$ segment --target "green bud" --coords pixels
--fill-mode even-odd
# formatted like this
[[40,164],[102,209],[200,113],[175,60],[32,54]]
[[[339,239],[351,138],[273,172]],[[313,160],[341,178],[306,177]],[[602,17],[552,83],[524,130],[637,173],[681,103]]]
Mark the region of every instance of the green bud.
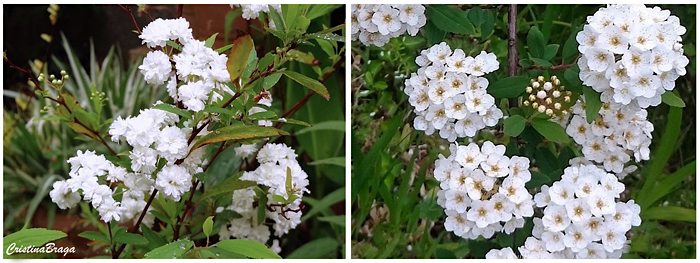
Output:
[[44,81],[44,78],[41,74],[37,79],[37,81],[42,82]]
[[69,75],[64,75],[63,78],[65,80],[69,80]]
[[55,77],[52,73],[49,77],[50,82],[51,81],[55,80]]
[[63,76],[67,75],[66,71],[65,70],[61,70],[60,74]]
[[[54,79],[50,82],[54,85],[58,85],[57,82],[57,81],[58,80]],[[51,76],[53,76],[52,74]]]

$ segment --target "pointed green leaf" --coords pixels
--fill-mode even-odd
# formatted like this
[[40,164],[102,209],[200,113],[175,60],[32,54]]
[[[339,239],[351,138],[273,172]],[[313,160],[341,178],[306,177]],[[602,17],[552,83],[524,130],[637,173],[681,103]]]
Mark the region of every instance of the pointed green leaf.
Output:
[[487,92],[496,98],[512,98],[517,97],[524,92],[529,83],[529,78],[525,76],[515,76],[513,77],[508,77],[500,79],[491,84],[487,88]]
[[504,125],[504,133],[509,136],[514,137],[518,136],[524,129],[526,125],[526,121],[525,118],[519,115],[514,115],[509,117],[503,121]]
[[78,236],[88,239],[92,241],[96,241],[106,245],[110,245],[109,237],[108,237],[103,234],[99,232],[93,231],[87,231],[80,233]]
[[666,92],[662,94],[662,101],[670,106],[682,108],[684,108],[686,105],[682,99],[676,94],[672,92]]
[[585,107],[586,115],[586,119],[589,124],[596,120],[599,116],[599,111],[602,106],[602,103],[600,98],[600,94],[596,92],[596,91],[589,87],[584,87],[582,88],[585,101],[586,109]]
[[205,46],[211,48],[215,42],[216,38],[218,34],[219,33],[215,33],[209,37],[205,42]]
[[473,34],[475,30],[473,24],[469,20],[466,12],[453,8],[448,5],[427,5],[426,10],[428,20],[432,21],[437,27],[443,31],[461,34]]
[[192,115],[189,111],[177,108],[170,104],[161,103],[154,106],[153,105],[153,109],[156,109],[165,111],[179,115],[186,119],[192,119]]
[[288,132],[271,127],[266,127],[247,125],[239,125],[237,126],[227,126],[213,131],[197,140],[192,149],[193,150],[205,145],[218,142],[227,141],[237,141],[261,138],[266,138],[290,134]]
[[238,172],[236,175],[232,176],[224,181],[220,183],[213,186],[205,191],[200,198],[199,201],[222,194],[227,193],[231,193],[237,190],[246,188],[251,187],[257,185],[257,183],[253,181],[240,180],[239,177],[242,172]]
[[225,240],[221,241],[214,246],[230,252],[243,255],[249,258],[260,259],[280,259],[282,258],[263,244],[255,241],[242,239],[235,239],[233,240]]
[[23,229],[19,231],[3,237],[3,252],[6,252],[10,244],[14,244],[18,247],[22,246],[26,247],[31,246],[41,246],[49,242],[63,238],[67,236],[64,232],[59,231],[55,230],[50,230],[42,228],[31,228],[29,229]]
[[327,100],[331,98],[326,88],[323,84],[316,80],[296,72],[292,71],[281,71],[281,73],[305,87],[315,92],[320,95]]
[[212,231],[213,223],[213,217],[215,216],[209,216],[204,222],[202,227],[203,231],[204,234],[208,237],[209,237]]
[[169,244],[159,247],[145,254],[145,259],[173,259],[178,258],[186,252],[191,249],[194,244],[193,241],[187,240],[179,240]]
[[549,121],[548,119],[536,118],[532,122],[532,126],[542,135],[548,140],[553,142],[564,143],[568,143],[570,139],[568,135],[562,126],[557,123]]

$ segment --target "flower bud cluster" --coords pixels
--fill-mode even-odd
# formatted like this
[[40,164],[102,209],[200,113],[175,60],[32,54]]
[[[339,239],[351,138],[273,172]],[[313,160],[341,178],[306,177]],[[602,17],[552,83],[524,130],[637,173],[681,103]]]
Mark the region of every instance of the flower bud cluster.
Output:
[[522,104],[527,107],[531,107],[541,113],[545,114],[550,117],[556,115],[560,116],[569,114],[567,110],[571,104],[571,91],[567,91],[556,76],[552,76],[549,81],[545,81],[544,76],[540,76],[535,79],[531,79],[530,86],[526,86],[527,98]]

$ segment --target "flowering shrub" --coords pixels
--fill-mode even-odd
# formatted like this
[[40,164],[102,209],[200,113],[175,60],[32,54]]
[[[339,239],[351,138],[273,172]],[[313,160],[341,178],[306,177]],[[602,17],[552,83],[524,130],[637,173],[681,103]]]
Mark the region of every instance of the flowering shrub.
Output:
[[425,8],[423,5],[415,4],[353,4],[351,7],[351,20],[352,40],[360,40],[362,44],[367,45],[383,46],[392,38],[407,33],[414,37],[426,23]]
[[[692,33],[687,39],[686,27],[695,26],[681,7],[647,7],[643,5],[575,6],[545,5],[425,5],[426,23],[416,34],[395,36],[372,46],[362,39],[354,45],[353,136],[359,141],[353,154],[353,257],[364,258],[576,258],[674,257],[684,249],[646,249],[657,243],[671,242],[655,232],[664,220],[677,222],[694,230],[694,188],[684,189],[689,202],[669,205],[673,191],[683,182],[694,183],[695,160],[666,163],[677,145],[682,113],[694,91],[685,75],[695,75],[692,53],[682,47],[694,45]],[[365,5],[352,10],[358,13],[359,35],[368,31]],[[671,236],[681,235],[682,228],[664,230]],[[693,243],[694,234],[682,239]],[[691,251],[680,257],[695,257]]]
[[[205,40],[197,40],[186,18],[167,19],[157,18],[142,28],[136,28],[138,37],[149,50],[138,69],[145,81],[156,89],[165,89],[170,97],[132,115],[118,116],[108,120],[101,120],[101,108],[110,99],[93,84],[90,100],[91,111],[62,89],[71,76],[63,70],[60,79],[42,74],[35,78],[30,75],[38,94],[56,103],[47,107],[47,112],[76,131],[100,143],[109,154],[83,148],[66,161],[70,166],[69,178],[55,181],[48,195],[59,209],[81,209],[84,214],[97,216],[92,223],[101,231],[85,231],[79,235],[94,242],[93,247],[103,247],[112,257],[181,258],[279,258],[287,234],[302,223],[305,205],[301,198],[312,193],[309,189],[308,166],[284,137],[293,129],[281,129],[286,123],[305,127],[308,134],[324,128],[291,118],[313,95],[329,101],[331,92],[323,83],[342,66],[342,49],[337,46],[342,26],[328,28],[327,21],[317,21],[313,27],[323,29],[307,34],[313,18],[326,17],[336,6],[278,5],[266,11],[277,26],[261,29],[268,41],[280,45],[258,58],[254,38],[249,34],[239,34],[231,44],[215,49],[216,34]],[[310,92],[295,105],[278,116],[279,102],[272,98],[274,94],[280,94],[278,82],[307,88]],[[329,53],[323,64],[298,46],[302,43],[314,42],[328,48],[315,50]],[[263,15],[262,9],[245,6],[232,12],[250,20]],[[227,170],[216,168],[215,161],[222,158],[235,159],[238,165]],[[307,63],[318,74],[296,72],[299,63]],[[41,229],[33,229],[46,234],[44,243],[63,237]],[[314,202],[313,210],[322,210],[334,203],[329,199],[326,207]],[[20,237],[30,233],[21,231],[12,236]],[[130,14],[129,6],[120,6]],[[334,222],[345,216],[334,216]]]

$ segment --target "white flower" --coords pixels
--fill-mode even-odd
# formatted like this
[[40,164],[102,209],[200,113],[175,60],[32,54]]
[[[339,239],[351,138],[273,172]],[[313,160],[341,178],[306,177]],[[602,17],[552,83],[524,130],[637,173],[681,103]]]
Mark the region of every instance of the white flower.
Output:
[[166,165],[157,175],[155,187],[163,193],[166,197],[175,201],[179,201],[182,194],[188,191],[192,187],[191,176],[184,167],[176,165]]
[[101,217],[100,219],[105,222],[109,223],[113,220],[119,221],[122,214],[125,209],[120,206],[120,202],[116,202],[112,199],[108,199],[97,208],[98,211]]
[[564,241],[564,234],[561,232],[557,231],[553,232],[549,231],[544,231],[541,236],[542,240],[545,244],[546,249],[551,252],[555,252],[564,250],[566,247]]
[[235,148],[234,150],[237,156],[242,158],[246,158],[253,154],[257,151],[257,145],[255,144],[241,144],[241,146]]
[[49,192],[52,202],[56,203],[60,209],[68,209],[73,207],[78,204],[81,199],[80,194],[76,191],[71,190],[66,183],[66,181],[57,181],[53,183],[53,189]]
[[542,222],[544,226],[547,231],[562,231],[566,229],[571,223],[571,221],[568,217],[567,212],[564,206],[556,205],[550,205],[545,208],[544,212],[544,216],[542,218]]
[[142,40],[142,44],[146,43],[149,48],[161,47],[165,47],[168,40],[177,40],[181,43],[185,43],[192,39],[192,31],[189,27],[189,24],[186,19],[182,18],[174,19],[165,19],[158,18],[143,28],[142,32],[139,36]]
[[509,246],[505,248],[499,250],[497,249],[491,249],[485,256],[486,259],[517,259],[517,257],[513,251]]
[[399,10],[395,9],[388,5],[382,5],[378,11],[374,13],[372,18],[372,22],[377,25],[380,33],[384,35],[387,35],[400,29],[402,24],[399,18]]
[[139,67],[140,71],[144,76],[147,83],[154,85],[160,85],[166,82],[170,76],[172,70],[172,66],[169,59],[168,55],[158,50],[148,52],[142,63]]
[[391,38],[399,36],[407,32],[414,37],[417,34],[420,28],[426,24],[425,9],[422,5],[382,4],[356,4],[351,10],[351,39],[355,40],[359,39],[364,45],[373,45],[381,47],[387,43]]

